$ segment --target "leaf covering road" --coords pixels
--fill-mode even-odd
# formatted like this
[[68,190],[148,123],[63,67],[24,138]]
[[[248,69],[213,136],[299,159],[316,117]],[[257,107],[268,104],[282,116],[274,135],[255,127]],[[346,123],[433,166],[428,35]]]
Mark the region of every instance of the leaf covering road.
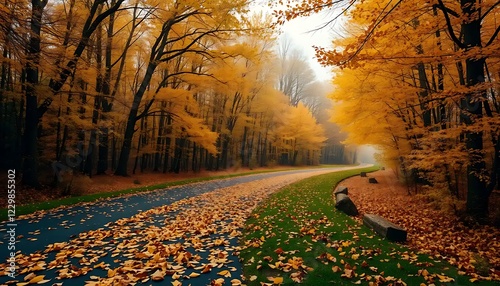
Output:
[[[28,253],[17,252],[16,263],[19,267],[16,279],[20,285],[51,283],[63,283],[71,285],[128,285],[136,283],[150,284],[154,281],[164,281],[172,285],[241,285],[241,266],[238,261],[239,248],[237,242],[246,219],[259,202],[271,193],[288,184],[315,175],[332,172],[332,169],[319,169],[312,172],[297,172],[243,183],[175,201],[171,203],[140,212],[130,217],[126,217],[111,221],[99,228],[77,233],[69,240],[62,240],[48,244],[41,250]],[[16,282],[5,275],[0,282]],[[117,204],[117,208],[127,208],[126,202]],[[114,210],[111,202],[107,202],[110,213]],[[0,266],[6,271],[6,263]],[[34,239],[30,242],[35,244],[39,241]],[[32,234],[38,232],[34,228]],[[36,229],[36,223],[31,225]]]

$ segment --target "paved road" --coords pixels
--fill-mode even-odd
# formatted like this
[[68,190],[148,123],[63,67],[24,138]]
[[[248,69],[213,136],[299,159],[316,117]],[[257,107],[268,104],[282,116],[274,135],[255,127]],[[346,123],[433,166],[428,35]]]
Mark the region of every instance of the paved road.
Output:
[[[270,182],[270,178],[281,178],[293,181],[318,174],[337,171],[347,167],[337,168],[296,170],[252,175],[192,184],[78,205],[59,209],[17,220],[15,229],[18,239],[15,246],[18,252],[16,263],[27,272],[17,276],[15,280],[22,280],[26,275],[36,269],[37,262],[44,270],[35,273],[46,275],[45,279],[53,279],[48,283],[63,282],[68,285],[84,285],[91,275],[103,277],[114,276],[106,271],[116,265],[122,265],[132,256],[125,253],[107,254],[119,249],[137,235],[144,235],[149,229],[151,233],[164,233],[160,230],[178,224],[179,217],[186,216],[185,211],[192,217],[206,208],[210,209],[222,199],[230,200],[224,196],[231,193],[231,187],[237,190],[240,186],[257,191],[259,182],[271,184],[261,192],[273,191],[279,186]],[[231,278],[225,277],[227,284],[232,279],[240,277],[242,271],[237,258],[237,235],[224,233],[224,227],[236,221],[237,217],[230,217],[230,209],[225,211],[224,218],[219,218],[214,231],[198,236],[205,237],[201,244],[209,245],[210,251],[202,251],[193,247],[193,237],[180,237],[173,235],[167,239],[162,239],[163,245],[182,245],[177,249],[169,249],[177,253],[196,254],[198,261],[214,261],[214,255],[221,257],[220,269],[209,271],[198,279],[187,279],[190,273],[203,271],[193,265],[176,271],[182,276],[177,281],[184,281],[185,285],[207,285],[213,280],[224,276],[219,273],[225,269],[231,269]],[[8,243],[10,227],[4,221],[0,226],[0,237],[3,243],[0,247],[0,259],[4,260],[9,257]],[[235,209],[251,200],[255,193],[249,197],[239,194],[230,198],[236,204],[230,208]],[[60,269],[73,266],[71,277],[80,276],[69,280],[55,280],[54,278],[61,275]],[[93,261],[83,261],[77,250],[83,248],[88,249],[87,253],[94,253]],[[132,246],[144,252],[147,247],[151,247],[151,242],[146,239]],[[62,256],[67,256],[63,263],[54,267],[51,271],[47,271],[51,263]],[[140,264],[143,269],[161,269],[161,267]],[[0,284],[13,280],[6,276],[1,276]],[[172,255],[173,260],[167,262],[169,268],[178,256]],[[55,248],[53,244],[62,242],[66,244]],[[149,210],[155,210],[154,214],[142,215]],[[106,267],[94,267],[102,261]],[[116,234],[121,232],[127,233],[118,238]],[[152,261],[151,257],[141,257],[145,260]],[[47,247],[52,245],[52,251],[47,251]],[[217,190],[228,190],[217,194]],[[32,258],[40,254],[42,258]],[[134,275],[144,275],[135,271]],[[187,259],[180,264],[189,263]],[[164,267],[163,272],[170,271]],[[217,213],[218,209],[209,212]],[[129,254],[135,252],[129,249]],[[248,208],[239,211],[245,212]],[[201,263],[206,266],[210,263]]]

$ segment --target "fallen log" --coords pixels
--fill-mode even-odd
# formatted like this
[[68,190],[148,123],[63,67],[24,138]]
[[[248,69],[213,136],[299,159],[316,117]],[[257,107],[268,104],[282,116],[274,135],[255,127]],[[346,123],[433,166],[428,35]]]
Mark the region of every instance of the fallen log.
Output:
[[355,205],[349,197],[348,195],[342,193],[338,193],[337,195],[336,193],[336,201],[335,208],[345,213],[350,216],[355,216],[359,214],[359,213]]
[[402,242],[406,241],[407,237],[407,231],[401,227],[391,222],[380,216],[373,214],[365,214],[363,217],[363,223],[370,228],[383,237],[391,241]]

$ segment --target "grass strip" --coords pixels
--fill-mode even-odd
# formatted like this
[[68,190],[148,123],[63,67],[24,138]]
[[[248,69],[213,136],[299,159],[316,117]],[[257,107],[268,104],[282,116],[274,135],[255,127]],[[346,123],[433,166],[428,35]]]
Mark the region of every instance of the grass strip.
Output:
[[[360,169],[331,173],[310,178],[286,187],[271,196],[258,207],[247,222],[240,243],[243,248],[240,253],[247,285],[295,285],[299,283],[306,285],[357,285],[465,285],[470,284],[467,276],[458,275],[457,269],[442,261],[436,261],[427,256],[416,253],[402,245],[382,239],[360,223],[335,209],[332,194],[332,188],[345,178],[356,175],[363,171],[367,172],[374,171],[375,168]],[[490,282],[481,282],[481,285],[490,285]]]
[[[72,196],[54,200],[43,202],[16,206],[16,216],[31,214],[37,211],[48,210],[63,206],[68,206],[86,202],[92,202],[103,199],[119,197],[125,195],[136,194],[170,187],[215,180],[226,179],[243,176],[259,174],[294,170],[299,168],[286,168],[288,169],[268,170],[248,172],[235,174],[196,178],[170,182],[153,185],[108,192],[77,196]],[[8,213],[7,208],[0,208],[0,222],[8,219]],[[322,165],[318,168],[323,168],[338,167],[338,165]]]

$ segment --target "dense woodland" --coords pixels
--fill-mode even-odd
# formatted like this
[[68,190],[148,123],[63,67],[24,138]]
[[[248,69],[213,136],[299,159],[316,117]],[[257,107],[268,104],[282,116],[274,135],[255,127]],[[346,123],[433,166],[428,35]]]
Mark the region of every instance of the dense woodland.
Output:
[[[292,4],[290,9],[276,12],[281,21],[325,10],[331,11],[332,25],[343,14],[349,19],[343,23],[344,37],[338,38],[334,44],[334,49],[322,47],[316,49],[318,57],[323,64],[336,67],[338,71],[334,81],[336,86],[331,97],[339,102],[332,117],[349,135],[348,142],[360,144],[375,144],[383,150],[380,160],[400,171],[403,178],[420,184],[413,188],[409,188],[407,192],[414,193],[427,189],[435,199],[458,210],[465,208],[466,212],[474,218],[484,219],[488,214],[489,199],[500,187],[500,84],[500,0],[478,0],[384,1],[366,0],[362,1],[305,1],[299,5]],[[499,214],[498,205],[490,205],[490,210]]]
[[250,11],[250,1],[176,1],[72,0],[56,1],[40,0],[26,1],[8,0],[0,4],[0,62],[0,153],[2,169],[17,168],[22,174],[22,183],[26,186],[67,183],[70,176],[93,176],[103,174],[127,175],[138,172],[175,172],[225,169],[229,167],[249,167],[281,165],[315,165],[322,161],[326,163],[339,163],[355,159],[338,144],[338,130],[328,126],[327,110],[329,106],[324,83],[317,82],[306,58],[284,37],[280,40],[270,17]]
[[[49,0],[16,1],[8,0],[0,4],[1,69],[0,74],[0,153],[2,168],[19,168],[23,185],[36,187],[43,183],[60,183],[66,176],[111,174],[124,176],[136,172],[173,172],[227,169],[235,166],[252,167],[259,166],[354,162],[356,158],[339,145],[338,131],[328,121],[327,109],[333,109],[333,120],[349,135],[346,144],[373,144],[381,149],[379,161],[399,171],[406,181],[416,183],[407,192],[430,191],[435,198],[458,210],[462,208],[475,219],[488,217],[490,197],[500,188],[500,110],[499,96],[500,0],[374,1],[272,1],[273,17],[252,12],[250,0],[197,1]],[[332,20],[319,29],[331,27],[337,30],[333,47],[316,47],[318,61],[335,70],[334,88],[331,94],[335,107],[323,98],[325,87],[315,79],[306,59],[285,39],[278,40],[279,25],[298,17],[324,12]]]

